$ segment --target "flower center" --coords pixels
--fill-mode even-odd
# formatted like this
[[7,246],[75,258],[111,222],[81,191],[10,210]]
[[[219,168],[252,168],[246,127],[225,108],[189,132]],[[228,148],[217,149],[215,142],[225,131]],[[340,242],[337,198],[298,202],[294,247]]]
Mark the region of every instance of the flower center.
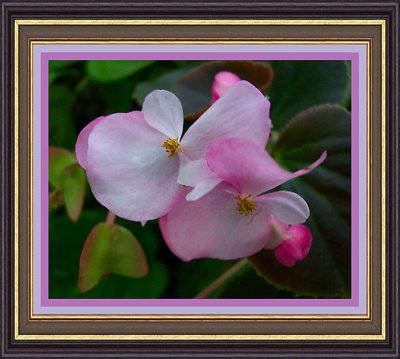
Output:
[[246,216],[253,214],[253,213],[256,209],[256,203],[254,203],[251,199],[251,195],[247,195],[247,196],[242,198],[238,195],[236,198],[237,202],[237,206],[236,208],[239,213]]
[[178,138],[170,138],[166,140],[162,145],[166,150],[167,153],[169,153],[168,158],[173,157],[175,153],[179,151],[182,152],[184,152],[183,151],[178,140]]

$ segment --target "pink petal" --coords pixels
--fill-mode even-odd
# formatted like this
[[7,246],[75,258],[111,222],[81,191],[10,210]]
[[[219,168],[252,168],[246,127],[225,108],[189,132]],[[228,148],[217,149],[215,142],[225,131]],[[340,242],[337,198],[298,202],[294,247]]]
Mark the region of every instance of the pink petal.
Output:
[[275,216],[279,220],[286,224],[296,224],[305,222],[310,214],[308,206],[304,199],[296,193],[285,191],[276,191],[278,192],[269,193],[264,195],[258,196],[253,199],[255,203],[261,206],[269,213]]
[[289,228],[288,233],[289,231],[290,238],[282,242],[275,250],[275,256],[278,261],[284,265],[288,267],[294,266],[297,262],[302,260],[307,257],[311,247],[312,243],[312,234],[310,230],[306,227],[302,225],[296,225]]
[[277,163],[266,151],[250,141],[238,138],[231,139],[222,139],[215,142],[207,148],[206,158],[209,168],[216,173],[218,177],[234,186],[240,193],[256,195],[267,191],[291,179],[308,173],[321,163],[327,156],[325,151],[318,160],[311,165],[294,173],[289,172],[282,168]]
[[180,139],[183,129],[183,112],[181,103],[177,97],[171,92],[163,90],[155,90],[148,95],[144,100],[142,112],[147,123],[152,127],[164,134],[169,138],[176,138]]
[[257,88],[245,81],[241,81],[232,87],[200,117],[188,130],[182,138],[181,144],[185,154],[192,160],[204,158],[205,151],[208,145],[221,138],[245,138],[251,140],[259,146],[264,148],[267,142],[270,130],[269,121],[269,102]]
[[231,87],[237,83],[241,81],[241,80],[238,76],[231,72],[226,71],[222,71],[220,72],[219,72],[215,75],[214,80],[212,87],[212,103],[213,103],[218,99]]
[[87,165],[87,159],[88,139],[89,135],[94,127],[104,119],[107,117],[101,116],[92,121],[83,128],[79,134],[76,144],[75,149],[76,157],[78,162],[82,168],[86,169]]
[[176,183],[179,169],[179,156],[169,158],[162,145],[167,137],[149,126],[144,119],[142,112],[132,112],[124,114],[116,114],[109,116],[110,120],[102,122],[95,126],[90,135],[88,141],[87,172],[92,191],[97,200],[116,215],[123,218],[136,221],[144,221],[157,218],[165,214],[172,207],[180,186]]
[[181,198],[167,216],[167,226],[163,225],[163,231],[167,231],[164,237],[172,252],[181,259],[186,261],[196,258],[206,257],[224,259],[232,259],[244,257],[254,254],[263,248],[268,240],[267,235],[270,229],[269,215],[261,211],[249,216],[240,215],[236,209],[236,200],[234,196],[217,188],[197,201],[189,202]]

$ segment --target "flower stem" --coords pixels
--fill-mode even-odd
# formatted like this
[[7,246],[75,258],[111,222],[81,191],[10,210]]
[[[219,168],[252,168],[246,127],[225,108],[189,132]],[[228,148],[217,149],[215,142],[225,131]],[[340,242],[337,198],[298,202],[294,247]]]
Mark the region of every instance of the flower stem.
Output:
[[107,225],[111,226],[113,225],[115,221],[116,215],[110,211],[109,211],[107,215],[106,222]]
[[246,258],[243,259],[237,262],[219,277],[210,284],[198,294],[193,298],[197,299],[205,299],[235,274],[240,270],[246,266],[247,262],[248,262]]

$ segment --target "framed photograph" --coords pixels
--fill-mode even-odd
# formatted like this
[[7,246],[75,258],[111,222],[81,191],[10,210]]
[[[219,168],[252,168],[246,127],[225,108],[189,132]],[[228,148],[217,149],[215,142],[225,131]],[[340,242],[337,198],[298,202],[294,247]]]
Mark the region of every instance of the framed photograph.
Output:
[[[7,358],[29,352],[44,357],[84,355],[95,357],[199,356],[326,357],[398,357],[399,348],[397,201],[398,185],[398,59],[399,25],[398,2],[384,2],[385,7],[357,2],[346,8],[330,3],[309,3],[299,11],[295,0],[292,7],[254,3],[198,5],[186,10],[162,2],[156,17],[151,11],[153,4],[74,3],[74,9],[59,1],[48,5],[3,3],[2,129],[2,187],[6,189],[2,202],[2,352]],[[314,15],[316,8],[327,15]],[[362,6],[367,14],[358,15]]]

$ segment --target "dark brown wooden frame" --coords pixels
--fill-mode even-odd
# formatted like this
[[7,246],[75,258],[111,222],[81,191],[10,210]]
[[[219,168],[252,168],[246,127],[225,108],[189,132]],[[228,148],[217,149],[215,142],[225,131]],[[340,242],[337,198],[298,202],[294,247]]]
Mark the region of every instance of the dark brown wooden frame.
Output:
[[[1,110],[2,114],[1,131],[1,172],[0,183],[2,190],[1,213],[1,282],[2,294],[0,298],[1,310],[1,355],[5,357],[36,355],[40,357],[72,356],[111,357],[180,356],[217,357],[251,356],[256,357],[333,357],[349,357],[399,357],[399,284],[398,187],[399,169],[398,165],[399,77],[399,1],[364,2],[354,1],[350,3],[339,1],[334,2],[288,1],[281,3],[264,3],[256,1],[238,2],[200,3],[188,1],[174,5],[167,2],[148,3],[130,2],[60,2],[38,3],[2,2],[2,71]],[[167,341],[74,341],[16,340],[14,334],[13,262],[14,254],[13,242],[14,234],[14,160],[13,156],[14,146],[14,78],[14,19],[40,19],[68,18],[159,19],[233,19],[385,19],[387,28],[386,47],[387,62],[386,115],[386,156],[387,162],[386,187],[387,195],[386,222],[387,256],[386,260],[387,274],[386,336],[385,340],[355,341],[342,340],[328,341],[319,340],[275,341],[214,341],[173,340]],[[171,334],[187,334],[193,332],[193,326],[199,326],[198,322],[184,322],[180,320],[152,323],[147,329],[151,333],[161,325]],[[26,315],[19,319],[20,329],[26,333],[56,331],[65,324],[61,321],[50,323],[43,327],[40,322],[32,323]],[[231,333],[258,332],[251,320],[241,323],[239,330],[231,323]],[[378,333],[379,322],[373,320],[363,329],[370,333]],[[204,325],[200,332],[207,333],[215,331],[216,326],[224,324],[213,322]],[[27,159],[21,157],[20,168],[27,168]],[[225,30],[228,36],[239,29],[233,27]],[[84,333],[90,322],[80,323]],[[299,332],[305,323],[298,321]],[[49,34],[56,35],[56,30],[50,28]],[[380,198],[380,193],[375,191],[373,197]],[[27,229],[22,222],[21,232]],[[237,36],[246,37],[241,31]],[[27,153],[23,146],[20,153]],[[193,37],[200,36],[194,31]],[[266,330],[262,326],[257,330]],[[97,31],[92,36],[97,37]]]

